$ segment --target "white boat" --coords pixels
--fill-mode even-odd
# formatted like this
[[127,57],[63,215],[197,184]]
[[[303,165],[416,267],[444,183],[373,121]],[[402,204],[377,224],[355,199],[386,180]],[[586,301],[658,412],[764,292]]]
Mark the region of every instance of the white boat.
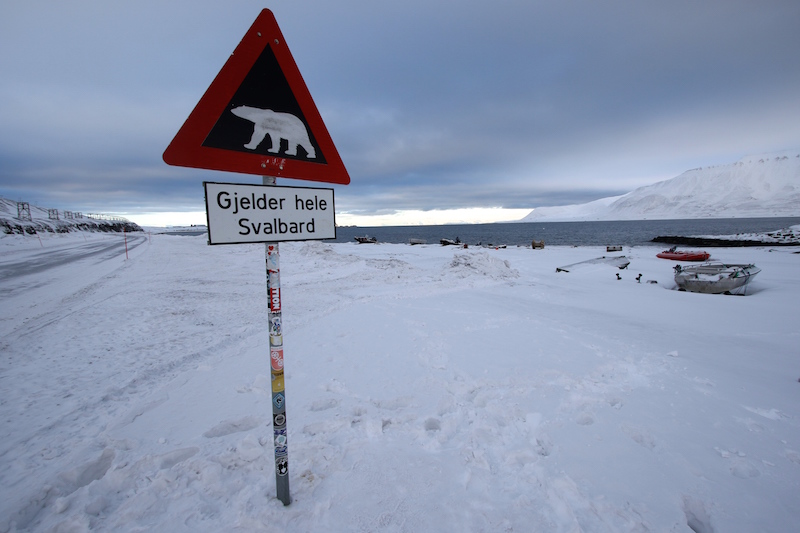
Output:
[[605,264],[616,267],[619,269],[626,269],[630,262],[630,260],[624,255],[622,256],[603,256],[559,267],[556,268],[556,272],[569,272],[576,267],[589,265],[592,264]]
[[746,286],[761,269],[752,264],[727,264],[720,262],[709,262],[701,264],[682,267],[680,264],[674,267],[675,274],[674,278],[679,290],[702,293],[717,294],[723,293],[730,294],[744,294]]

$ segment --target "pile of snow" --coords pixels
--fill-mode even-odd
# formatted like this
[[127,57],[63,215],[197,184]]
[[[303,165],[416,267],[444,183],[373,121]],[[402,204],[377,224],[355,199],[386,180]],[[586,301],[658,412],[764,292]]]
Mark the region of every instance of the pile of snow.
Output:
[[0,531],[112,531],[116,532],[321,531],[614,531],[793,531],[800,519],[796,488],[800,479],[800,394],[796,308],[800,293],[797,248],[714,248],[714,258],[763,268],[744,296],[692,294],[674,290],[672,262],[655,258],[658,247],[625,247],[626,271],[608,265],[557,273],[556,267],[609,254],[601,247],[462,249],[432,245],[280,244],[291,506],[276,500],[264,249],[262,245],[207,246],[205,236],[128,235],[128,260],[119,234],[80,233],[0,236],[0,480]]
[[487,277],[496,280],[515,278],[519,276],[519,272],[511,267],[509,262],[490,255],[486,252],[474,252],[470,253],[455,253],[452,260],[449,265],[449,272],[458,277],[463,278],[474,276]]
[[621,196],[600,199],[586,204],[537,208],[524,218],[521,222],[548,221],[673,219],[691,218],[766,217],[787,217],[800,216],[800,153],[792,151],[760,156],[748,156],[732,164],[690,170],[675,178],[640,188]]

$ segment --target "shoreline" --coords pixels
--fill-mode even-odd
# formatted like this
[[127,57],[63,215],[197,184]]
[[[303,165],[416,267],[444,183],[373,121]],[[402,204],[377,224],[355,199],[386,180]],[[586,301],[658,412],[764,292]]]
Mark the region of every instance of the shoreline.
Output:
[[723,238],[701,237],[665,236],[659,236],[652,239],[651,242],[678,245],[702,246],[707,247],[752,247],[775,246],[800,246],[800,240],[786,241],[774,241],[743,239],[729,239]]

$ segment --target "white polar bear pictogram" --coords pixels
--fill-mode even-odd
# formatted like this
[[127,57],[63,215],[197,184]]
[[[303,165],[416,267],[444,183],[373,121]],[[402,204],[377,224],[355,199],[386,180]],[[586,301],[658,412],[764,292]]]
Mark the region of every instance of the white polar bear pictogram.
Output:
[[267,135],[269,135],[273,146],[267,151],[271,153],[278,153],[280,149],[280,139],[286,139],[288,144],[286,155],[297,156],[297,146],[303,147],[311,159],[316,157],[315,150],[310,140],[305,126],[301,120],[292,114],[287,113],[275,112],[269,109],[262,109],[243,105],[230,110],[234,115],[253,122],[254,130],[250,141],[243,146],[254,151]]

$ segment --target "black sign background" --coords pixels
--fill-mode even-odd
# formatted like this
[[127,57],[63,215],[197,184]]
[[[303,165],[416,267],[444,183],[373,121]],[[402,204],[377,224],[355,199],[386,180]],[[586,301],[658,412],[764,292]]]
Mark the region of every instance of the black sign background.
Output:
[[[202,144],[207,147],[250,153],[260,154],[273,157],[277,156],[292,159],[324,164],[326,160],[311,130],[270,46],[266,46],[235,94],[228,104],[225,112],[219,118]],[[301,120],[305,126],[316,153],[314,158],[308,158],[307,153],[302,146],[297,146],[297,155],[285,155],[289,144],[283,139],[278,153],[269,152],[272,146],[271,142],[278,141],[268,136],[254,150],[243,147],[251,140],[253,132],[253,123],[233,114],[231,110],[242,105],[279,112],[292,114]]]

